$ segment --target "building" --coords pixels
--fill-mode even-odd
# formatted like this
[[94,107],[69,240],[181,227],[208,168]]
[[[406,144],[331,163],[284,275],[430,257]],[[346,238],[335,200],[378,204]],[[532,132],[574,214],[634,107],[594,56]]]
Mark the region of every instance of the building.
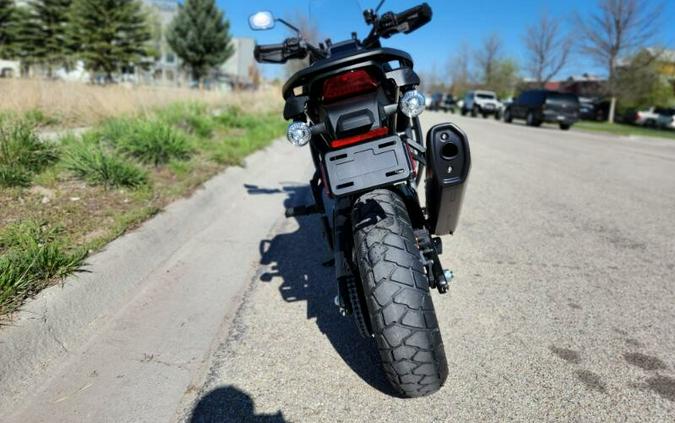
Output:
[[604,96],[607,91],[607,80],[598,76],[585,73],[580,75],[574,75],[563,81],[560,81],[560,86],[559,91],[573,93],[580,97],[598,98]]
[[153,37],[153,47],[157,54],[156,60],[148,59],[146,69],[136,69],[134,77],[137,82],[147,84],[171,85],[180,84],[181,80],[185,79],[180,68],[179,62],[175,54],[171,49],[166,41],[166,32],[178,12],[178,3],[174,0],[143,0],[143,2],[150,12]]
[[248,86],[254,83],[252,75],[256,67],[253,54],[255,46],[255,40],[251,38],[233,38],[232,43],[234,50],[233,55],[219,68],[219,73],[229,80],[229,83],[234,86]]
[[[159,36],[154,47],[158,53],[159,59],[149,64],[149,71],[137,71],[138,82],[150,84],[173,85],[190,85],[189,75],[176,55],[171,49],[166,40],[166,33],[171,23],[179,11],[178,3],[174,0],[143,0],[145,5],[150,9],[155,19],[155,33]],[[253,53],[255,41],[249,38],[233,38],[232,43],[234,50],[233,56],[214,73],[214,83],[208,84],[212,86],[216,85],[224,88],[251,84],[250,72],[254,65]]]

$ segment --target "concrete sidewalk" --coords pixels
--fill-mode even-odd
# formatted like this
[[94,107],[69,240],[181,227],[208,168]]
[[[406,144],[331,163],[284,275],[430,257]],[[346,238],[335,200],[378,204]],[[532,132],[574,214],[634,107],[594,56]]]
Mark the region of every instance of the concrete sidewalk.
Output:
[[46,290],[26,305],[12,326],[0,329],[0,406],[3,422],[60,421],[132,422],[169,420],[193,384],[201,381],[213,342],[226,335],[230,322],[255,271],[259,257],[259,241],[264,238],[283,214],[283,195],[278,181],[288,181],[289,185],[306,183],[311,173],[311,163],[304,153],[279,140],[271,147],[250,157],[245,168],[231,168],[210,181],[190,198],[179,201],[138,230],[115,241],[89,260],[88,272]]

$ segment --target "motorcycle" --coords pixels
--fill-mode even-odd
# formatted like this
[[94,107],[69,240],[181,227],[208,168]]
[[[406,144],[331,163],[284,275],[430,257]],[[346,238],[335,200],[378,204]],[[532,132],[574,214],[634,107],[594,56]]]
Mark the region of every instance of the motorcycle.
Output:
[[[468,138],[455,124],[445,123],[432,127],[424,138],[419,118],[425,107],[425,97],[415,89],[421,84],[411,56],[403,51],[382,46],[380,41],[399,33],[409,34],[431,21],[432,9],[425,3],[400,13],[378,13],[384,1],[375,8],[362,12],[370,31],[363,41],[353,32],[350,39],[334,43],[329,39],[314,46],[295,26],[265,10],[250,16],[249,25],[254,30],[272,29],[278,21],[297,34],[278,44],[255,46],[254,55],[257,62],[282,64],[292,59],[309,59],[309,65],[291,76],[282,89],[285,105],[282,117],[290,122],[286,138],[297,147],[308,146],[316,170],[310,182],[314,203],[286,209],[286,217],[320,215],[327,242],[333,253],[337,285],[336,303],[342,316],[352,316],[360,335],[375,338],[385,375],[396,391],[404,397],[421,397],[438,391],[448,376],[446,356],[431,296],[431,289],[447,294],[453,274],[441,266],[442,241],[439,235],[453,234],[456,229],[471,165]],[[425,189],[425,207],[417,195],[423,178]]]

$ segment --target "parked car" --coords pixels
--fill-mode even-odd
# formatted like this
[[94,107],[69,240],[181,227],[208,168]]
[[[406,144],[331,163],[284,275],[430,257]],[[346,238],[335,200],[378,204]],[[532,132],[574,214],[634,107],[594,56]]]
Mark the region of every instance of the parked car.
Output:
[[455,112],[456,104],[455,97],[451,94],[445,94],[438,92],[432,94],[427,109],[431,111],[442,111],[447,112],[449,111],[453,113]]
[[675,130],[675,108],[668,108],[670,109],[665,109],[661,112],[657,121],[658,128],[665,129]]
[[457,103],[455,97],[451,94],[446,94],[443,101],[442,106],[443,110],[447,112],[455,113],[457,105]]
[[510,123],[515,119],[524,119],[529,126],[539,126],[544,122],[553,123],[557,123],[561,130],[569,130],[573,124],[578,121],[580,107],[578,98],[575,94],[563,93],[555,91],[545,90],[529,90],[524,92],[517,96],[504,112],[504,121]]
[[675,113],[675,109],[659,107],[652,107],[645,110],[637,111],[633,118],[633,123],[637,125],[654,128],[675,129],[673,126],[673,116]]
[[579,117],[583,120],[600,121],[606,121],[609,114],[609,101],[597,98],[579,97],[580,109]]
[[442,106],[444,98],[444,94],[440,92],[436,92],[431,95],[431,102],[429,106],[428,105],[428,110],[433,111],[437,111],[442,110]]
[[461,112],[463,116],[469,112],[473,118],[480,114],[486,119],[489,115],[494,115],[496,119],[501,119],[502,113],[502,105],[497,98],[496,94],[491,91],[486,91],[481,90],[468,92],[465,96]]
[[429,109],[432,104],[432,97],[430,94],[426,93],[424,94],[425,100],[425,108],[428,109]]

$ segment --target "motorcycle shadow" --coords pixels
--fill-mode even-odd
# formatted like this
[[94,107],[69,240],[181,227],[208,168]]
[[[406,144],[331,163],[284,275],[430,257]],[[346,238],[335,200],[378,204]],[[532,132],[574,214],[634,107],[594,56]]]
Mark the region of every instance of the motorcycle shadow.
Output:
[[[327,338],[332,346],[348,366],[362,379],[372,387],[390,396],[398,396],[389,384],[384,375],[374,340],[360,337],[351,317],[341,318],[333,300],[337,292],[334,267],[322,265],[332,257],[323,238],[321,221],[318,215],[295,218],[298,228],[290,233],[280,233],[270,240],[263,240],[260,244],[261,259],[259,263],[268,269],[259,277],[262,282],[275,283],[280,280],[279,291],[285,302],[305,301],[307,306],[307,319],[315,319],[318,328]],[[284,202],[285,207],[292,207],[311,203],[311,192],[309,186],[284,186],[283,191],[287,196]],[[248,190],[250,194],[268,193],[274,190],[259,189]]]

